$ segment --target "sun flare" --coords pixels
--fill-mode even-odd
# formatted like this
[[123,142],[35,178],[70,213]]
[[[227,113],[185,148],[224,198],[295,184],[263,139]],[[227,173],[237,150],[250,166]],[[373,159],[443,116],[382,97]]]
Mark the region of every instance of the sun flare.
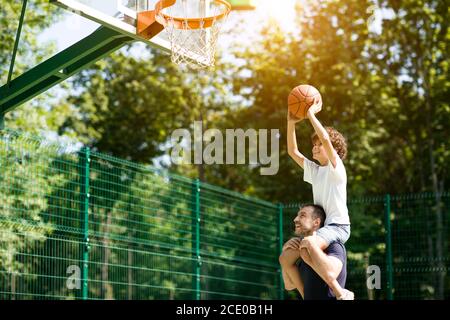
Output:
[[283,22],[285,20],[289,20],[293,18],[295,14],[295,4],[298,0],[258,0],[259,4],[258,5],[265,10],[266,10],[269,16],[272,17],[279,22]]
[[300,0],[257,0],[256,3],[258,10],[263,14],[269,18],[274,20],[283,26],[288,26],[293,23],[295,15],[295,4]]

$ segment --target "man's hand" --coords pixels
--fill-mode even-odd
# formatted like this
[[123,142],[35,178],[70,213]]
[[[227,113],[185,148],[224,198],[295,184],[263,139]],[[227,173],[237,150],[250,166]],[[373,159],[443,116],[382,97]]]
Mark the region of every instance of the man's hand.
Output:
[[300,249],[300,245],[302,240],[298,238],[293,238],[291,239],[285,243],[282,249],[282,251],[284,251],[288,249],[296,250]]
[[301,242],[299,247],[300,249],[303,248],[309,249],[309,248],[311,245],[316,239],[315,240],[316,234],[316,230],[315,232],[314,230],[313,235],[302,238],[304,239]]
[[288,109],[287,118],[288,122],[294,123],[294,124],[301,121],[303,119],[300,119],[292,115],[292,114]]
[[314,102],[309,108],[307,112],[308,118],[311,115],[313,115],[321,111],[322,109],[322,103],[321,99],[316,98],[315,97]]

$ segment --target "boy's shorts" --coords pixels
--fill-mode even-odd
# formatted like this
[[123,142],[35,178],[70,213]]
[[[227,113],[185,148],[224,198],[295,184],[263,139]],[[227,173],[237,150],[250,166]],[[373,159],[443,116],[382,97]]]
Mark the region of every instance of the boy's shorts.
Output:
[[321,237],[321,238],[325,240],[328,245],[332,243],[333,242],[340,242],[341,244],[345,244],[345,242],[349,239],[350,235],[350,225],[348,224],[329,224],[317,230],[316,235]]

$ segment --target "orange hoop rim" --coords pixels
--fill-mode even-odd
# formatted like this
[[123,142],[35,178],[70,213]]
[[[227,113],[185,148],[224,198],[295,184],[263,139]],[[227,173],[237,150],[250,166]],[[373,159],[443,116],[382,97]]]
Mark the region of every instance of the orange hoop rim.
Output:
[[165,26],[168,24],[169,20],[175,29],[186,29],[186,23],[189,29],[195,29],[208,28],[214,25],[215,21],[222,19],[228,15],[231,10],[231,4],[225,0],[210,0],[219,3],[225,6],[226,10],[222,13],[218,15],[208,17],[198,18],[186,18],[174,17],[166,14],[161,11],[164,9],[173,6],[177,0],[160,0],[155,6],[155,17],[158,22]]

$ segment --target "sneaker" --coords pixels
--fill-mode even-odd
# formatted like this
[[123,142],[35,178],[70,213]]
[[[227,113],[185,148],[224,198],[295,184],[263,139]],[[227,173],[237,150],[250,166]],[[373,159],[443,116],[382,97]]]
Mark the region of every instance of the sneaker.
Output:
[[339,297],[337,297],[337,300],[354,300],[354,294],[353,292],[346,289],[343,289],[343,294]]

